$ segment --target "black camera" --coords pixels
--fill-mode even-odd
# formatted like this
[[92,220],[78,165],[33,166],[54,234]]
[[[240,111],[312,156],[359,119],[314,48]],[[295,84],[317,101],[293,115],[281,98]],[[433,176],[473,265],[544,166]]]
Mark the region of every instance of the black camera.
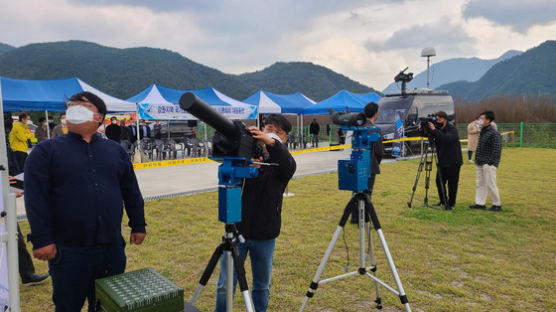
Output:
[[257,144],[257,140],[253,138],[248,128],[240,121],[231,121],[226,118],[217,112],[206,103],[191,92],[187,92],[182,95],[179,100],[179,106],[183,109],[202,121],[214,128],[216,132],[213,138],[213,147],[212,156],[217,158],[224,157],[238,157],[250,159],[262,157],[263,153],[262,146]]
[[363,125],[365,123],[366,119],[365,115],[362,113],[350,113],[338,112],[334,112],[333,109],[329,109],[329,111],[331,115],[331,119],[334,124],[342,126],[354,127],[358,127]]
[[437,119],[435,115],[436,114],[429,114],[425,117],[419,117],[418,121],[420,132],[425,135],[429,134],[430,133],[430,129],[428,124],[429,122],[433,123],[437,128],[438,126]]

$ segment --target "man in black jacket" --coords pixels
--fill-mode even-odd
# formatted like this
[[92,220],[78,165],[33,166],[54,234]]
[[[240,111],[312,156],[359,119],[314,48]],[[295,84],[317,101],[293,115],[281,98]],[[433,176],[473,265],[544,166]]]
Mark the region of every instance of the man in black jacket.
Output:
[[[244,262],[249,253],[253,277],[252,294],[254,307],[257,312],[266,311],[268,305],[275,239],[279,236],[281,227],[282,198],[285,189],[296,169],[296,162],[287,149],[285,143],[288,139],[288,134],[291,129],[291,124],[284,116],[277,114],[271,114],[266,119],[265,126],[260,130],[255,127],[249,128],[253,136],[264,148],[264,157],[255,161],[273,164],[271,165],[259,166],[259,174],[257,178],[244,180],[242,199],[242,222],[237,224],[239,231],[247,241],[239,245],[241,256]],[[224,255],[221,259],[221,271],[217,291],[216,312],[226,311],[226,258]],[[234,273],[234,286],[237,278]]]
[[121,134],[122,128],[117,124],[117,120],[116,116],[111,118],[111,123],[110,125],[106,127],[105,132],[106,137],[111,140],[120,143],[121,138]]
[[314,147],[318,147],[318,142],[319,138],[318,138],[320,130],[320,126],[316,120],[317,119],[313,119],[312,124],[311,122],[309,130],[311,137],[312,145],[313,149]]
[[475,162],[477,170],[477,180],[475,204],[469,207],[475,209],[485,209],[487,191],[492,203],[491,211],[502,211],[500,200],[499,191],[496,182],[496,171],[500,161],[501,153],[501,137],[497,130],[493,128],[492,124],[495,118],[493,111],[487,111],[482,113],[479,119],[479,125],[481,129],[475,158]]
[[[456,127],[448,123],[448,117],[445,112],[440,111],[436,113],[436,125],[429,121],[430,136],[435,142],[438,159],[438,173],[436,178],[436,182],[440,200],[440,205],[445,206],[445,210],[452,210],[456,203],[456,199],[458,186],[460,168],[462,164],[462,158],[461,147],[458,133]],[[448,185],[447,203],[444,202],[445,198],[442,193],[442,189],[446,190],[446,181]]]

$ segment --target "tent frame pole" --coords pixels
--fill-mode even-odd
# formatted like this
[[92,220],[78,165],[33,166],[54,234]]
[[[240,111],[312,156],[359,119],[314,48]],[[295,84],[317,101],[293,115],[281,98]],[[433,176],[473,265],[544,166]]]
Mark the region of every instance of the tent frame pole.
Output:
[[[17,212],[15,196],[9,189],[9,177],[6,138],[3,117],[0,121],[0,165],[4,168],[0,171],[3,206],[6,212],[6,233],[0,233],[0,238],[6,238],[7,246],[8,286],[10,309],[7,311],[14,312],[21,312],[20,303],[19,276],[18,241],[17,220]],[[0,110],[3,111],[2,93],[0,83]]]
[[[48,114],[48,110],[45,110],[45,115],[47,126],[47,137],[50,139],[51,138],[50,129]],[[40,124],[39,125],[40,127]]]

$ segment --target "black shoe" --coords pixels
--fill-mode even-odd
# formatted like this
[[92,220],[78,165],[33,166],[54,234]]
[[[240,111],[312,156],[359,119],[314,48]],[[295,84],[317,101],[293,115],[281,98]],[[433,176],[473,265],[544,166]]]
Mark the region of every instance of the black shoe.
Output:
[[450,211],[453,210],[453,206],[449,205],[445,207],[445,211],[446,210]]
[[493,211],[500,211],[502,210],[501,206],[494,205],[488,210]]
[[40,284],[46,281],[50,276],[47,274],[39,274],[31,273],[29,277],[25,278],[22,278],[22,285],[25,286],[35,285]]
[[439,202],[438,203],[431,205],[434,207],[438,207],[443,206],[445,205],[441,202]]
[[470,209],[477,209],[484,210],[486,209],[485,205],[478,205],[477,204],[469,206]]

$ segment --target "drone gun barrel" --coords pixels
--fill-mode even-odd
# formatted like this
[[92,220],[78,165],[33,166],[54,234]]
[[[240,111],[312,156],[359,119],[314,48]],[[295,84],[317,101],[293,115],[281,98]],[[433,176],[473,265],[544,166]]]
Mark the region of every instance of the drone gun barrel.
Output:
[[217,112],[205,102],[194,94],[190,92],[186,92],[179,98],[179,106],[200,120],[213,127],[217,131],[228,137],[234,137],[236,132],[236,127],[233,122],[229,120]]

